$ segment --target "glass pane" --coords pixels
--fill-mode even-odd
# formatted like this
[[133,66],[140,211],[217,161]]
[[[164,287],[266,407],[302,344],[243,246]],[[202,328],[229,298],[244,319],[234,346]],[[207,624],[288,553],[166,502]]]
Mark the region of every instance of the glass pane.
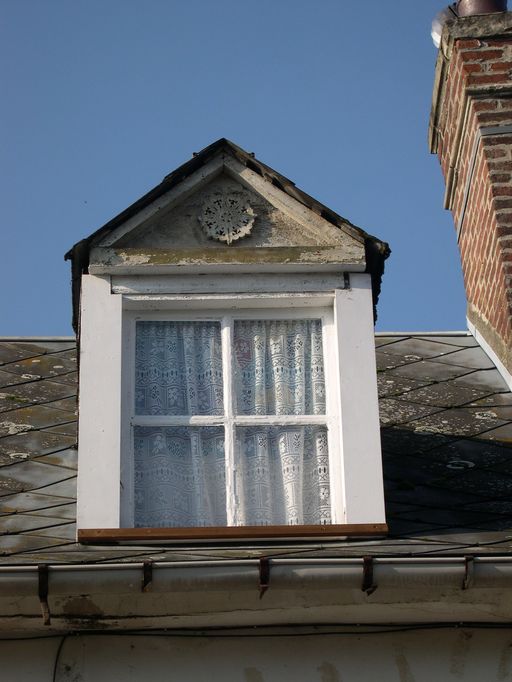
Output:
[[236,449],[235,458],[237,501],[237,525],[272,525],[327,524],[331,522],[329,470],[328,461],[327,429],[323,426],[260,426],[254,427],[237,427],[236,432]]
[[223,393],[221,340],[220,323],[214,322],[140,321],[136,324],[135,409],[137,415],[223,415]]
[[135,527],[176,527],[223,526],[227,525],[226,510],[224,441],[224,427],[144,427],[136,426],[134,430],[135,506]]
[[322,341],[322,326],[320,320],[237,320],[234,325],[234,366],[237,414],[248,415],[316,415],[325,414],[325,389]]

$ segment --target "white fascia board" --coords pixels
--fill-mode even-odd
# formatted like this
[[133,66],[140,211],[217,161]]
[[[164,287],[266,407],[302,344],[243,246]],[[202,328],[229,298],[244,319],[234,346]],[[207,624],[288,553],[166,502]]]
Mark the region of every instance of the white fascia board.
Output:
[[505,366],[482,335],[474,325],[466,318],[469,331],[483,350],[494,364],[496,368],[503,378],[510,390],[512,391],[512,376]]
[[204,275],[158,276],[148,275],[144,277],[134,277],[112,276],[112,293],[132,295],[141,294],[209,294],[238,293],[242,294],[247,293],[260,294],[286,292],[308,293],[313,292],[333,292],[337,288],[345,288],[342,273],[334,274],[307,273],[302,275],[298,273],[264,274],[250,274],[246,273],[235,277],[229,277],[217,274]]
[[335,291],[334,309],[339,351],[338,366],[340,392],[343,483],[346,523],[385,523],[385,515],[376,368],[374,337],[372,291],[370,274],[350,276],[351,288]]
[[110,295],[110,277],[102,278],[83,274],[81,294],[80,380],[79,401],[79,433],[77,499],[77,528],[120,527],[120,460],[121,446],[120,439],[122,376],[121,372],[122,338],[122,297]]

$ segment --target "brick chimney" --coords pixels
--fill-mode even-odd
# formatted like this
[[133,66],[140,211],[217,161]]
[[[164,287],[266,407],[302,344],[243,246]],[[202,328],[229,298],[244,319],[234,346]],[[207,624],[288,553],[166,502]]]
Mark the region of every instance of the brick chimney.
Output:
[[460,252],[467,298],[467,317],[469,326],[510,383],[512,368],[512,11],[455,18],[444,26],[437,63],[429,132],[430,151],[438,155],[446,182],[445,207],[452,210]]

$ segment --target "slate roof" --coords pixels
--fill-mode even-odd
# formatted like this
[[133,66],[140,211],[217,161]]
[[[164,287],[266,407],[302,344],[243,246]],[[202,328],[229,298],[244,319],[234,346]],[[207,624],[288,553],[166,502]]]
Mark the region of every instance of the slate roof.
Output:
[[76,475],[76,350],[74,340],[0,340],[0,564],[14,564],[137,561],[147,557],[166,561],[211,557],[242,557],[277,554],[319,556],[486,554],[502,554],[512,552],[512,394],[487,356],[469,334],[437,334],[376,335],[387,518],[390,532],[386,539],[325,542],[253,543],[249,545],[113,546],[83,546],[75,543]]

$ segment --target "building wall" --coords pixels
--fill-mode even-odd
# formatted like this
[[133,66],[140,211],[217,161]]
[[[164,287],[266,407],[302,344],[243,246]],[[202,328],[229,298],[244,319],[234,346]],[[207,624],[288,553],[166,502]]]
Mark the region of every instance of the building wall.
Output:
[[171,636],[91,635],[67,637],[61,649],[54,678],[54,666],[61,638],[14,642],[0,642],[1,671],[0,680],[12,682],[152,682],[210,682],[220,680],[243,682],[374,682],[447,682],[458,680],[470,682],[512,681],[512,630],[482,630],[434,629],[367,635],[356,634],[307,636],[253,636],[243,632],[238,638],[220,634],[215,637],[198,637],[191,633],[182,637]]

